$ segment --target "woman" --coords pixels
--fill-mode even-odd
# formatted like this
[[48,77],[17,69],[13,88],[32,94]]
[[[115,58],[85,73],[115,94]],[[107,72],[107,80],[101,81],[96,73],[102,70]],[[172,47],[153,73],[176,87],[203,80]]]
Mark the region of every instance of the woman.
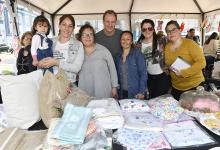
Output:
[[147,78],[145,61],[144,56],[141,52],[140,49],[137,49],[133,48],[133,42],[132,44],[133,37],[132,33],[129,31],[123,31],[120,37],[120,41],[122,49],[122,53],[117,56],[116,59],[116,67],[118,75],[119,81],[120,86],[119,99],[134,98],[140,99],[144,99],[145,93],[147,86]]
[[193,41],[189,39],[183,38],[181,37],[181,33],[179,24],[175,21],[171,20],[167,24],[165,29],[168,37],[169,43],[166,45],[165,50],[165,62],[167,66],[171,66],[177,58],[178,57],[187,62],[190,64],[190,67],[180,70],[176,70],[170,69],[171,80],[172,84],[172,90],[171,92],[175,99],[179,100],[181,94],[186,91],[194,89],[198,86],[204,83],[204,79],[202,71],[202,70],[205,66],[205,57],[204,57],[202,49]]
[[206,61],[205,74],[206,77],[209,78],[211,77],[212,71],[214,64],[215,59],[217,56],[216,51],[217,53],[218,45],[218,40],[217,42],[218,37],[218,33],[214,32],[213,32],[209,38],[205,41],[203,48],[204,53]]
[[64,15],[60,18],[59,23],[59,36],[51,40],[53,40],[53,58],[46,58],[42,60],[39,62],[39,66],[43,68],[48,68],[52,66],[54,66],[53,68],[55,73],[57,72],[58,68],[59,67],[63,69],[66,73],[73,86],[75,86],[76,78],[77,75],[81,68],[84,58],[84,52],[82,43],[78,41],[71,37],[72,34],[75,26],[75,22],[74,18],[70,15]]
[[91,96],[93,96],[99,99],[104,98],[117,97],[117,92],[118,80],[114,62],[110,52],[103,46],[99,44],[95,43],[95,32],[92,26],[88,24],[86,24],[80,28],[79,33],[79,38],[82,42],[84,47],[85,55],[84,61],[79,76],[79,88],[85,91],[86,92]]
[[148,84],[149,96],[150,98],[154,98],[161,95],[166,94],[170,88],[170,78],[168,74],[167,76],[167,69],[164,64],[163,52],[165,44],[166,44],[166,39],[159,39],[156,34],[155,29],[154,30],[155,25],[153,21],[149,19],[144,19],[141,23],[141,29],[142,33],[137,43],[141,48],[142,53],[145,55],[146,66],[148,75]]

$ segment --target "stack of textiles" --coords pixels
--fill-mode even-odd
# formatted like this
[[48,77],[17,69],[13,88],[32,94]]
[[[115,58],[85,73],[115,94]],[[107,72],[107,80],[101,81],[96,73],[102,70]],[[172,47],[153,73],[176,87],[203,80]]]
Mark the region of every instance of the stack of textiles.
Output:
[[147,150],[166,149],[171,149],[170,145],[169,144],[161,132],[147,131],[135,130],[131,129],[121,128],[122,129],[118,129],[115,134],[114,132],[113,138],[116,139],[114,140],[125,147],[127,147],[128,150],[132,149],[133,150]]
[[164,126],[163,121],[156,118],[150,113],[124,113],[125,122],[124,127],[124,128],[137,130],[154,131],[162,131]]
[[68,103],[65,107],[63,116],[62,117],[58,122],[54,129],[52,134],[52,138],[59,140],[61,145],[67,145],[82,144],[85,138],[87,128],[92,114],[90,109],[89,108],[81,107],[77,107],[73,105]]
[[124,120],[122,113],[120,109],[120,107],[118,103],[115,99],[111,98],[107,98],[109,99],[95,100],[90,101],[87,107],[92,108],[93,114],[94,119],[97,125],[106,130],[107,129],[115,129],[120,128],[123,126]]
[[148,104],[151,109],[151,113],[156,117],[162,120],[171,120],[175,121],[178,120],[179,116],[183,113],[184,109],[180,107],[178,101],[177,101],[171,96],[161,96],[154,99],[149,100],[148,103]]
[[124,99],[119,101],[120,105],[122,111],[127,112],[149,112],[150,110],[149,106],[148,106],[146,101],[141,100],[137,99]]

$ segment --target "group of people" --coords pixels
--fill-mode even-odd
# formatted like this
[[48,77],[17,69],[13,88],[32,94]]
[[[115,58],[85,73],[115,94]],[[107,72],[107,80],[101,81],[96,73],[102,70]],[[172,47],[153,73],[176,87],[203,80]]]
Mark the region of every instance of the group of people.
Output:
[[[56,73],[59,67],[64,69],[73,86],[77,86],[76,82],[78,79],[78,87],[86,92],[91,96],[99,98],[104,98],[113,97],[118,99],[135,98],[141,99],[152,98],[168,93],[170,89],[173,96],[178,100],[181,94],[188,90],[194,89],[205,81],[202,72],[206,63],[202,48],[192,40],[181,37],[181,31],[178,23],[172,20],[168,22],[165,29],[167,34],[167,38],[156,35],[154,20],[148,19],[144,19],[141,24],[141,35],[137,43],[133,44],[133,34],[129,31],[122,31],[115,28],[117,20],[117,14],[112,10],[107,10],[103,16],[104,29],[95,34],[94,28],[89,24],[85,24],[79,29],[78,40],[72,37],[75,25],[75,19],[70,15],[63,15],[59,21],[59,32],[58,36],[52,39],[47,38],[50,28],[49,22],[45,21],[46,17],[42,16],[36,17],[32,28],[32,32],[26,32],[21,40],[23,47],[19,52],[17,63],[18,70],[18,74],[31,72],[37,68],[51,71],[52,73]],[[177,58],[180,57],[191,64],[189,68],[177,71],[172,70],[170,67]],[[23,67],[25,63],[30,64],[26,69]],[[27,56],[29,57],[28,62],[23,61]],[[24,63],[19,63],[21,59]],[[33,37],[31,42],[32,35]]]

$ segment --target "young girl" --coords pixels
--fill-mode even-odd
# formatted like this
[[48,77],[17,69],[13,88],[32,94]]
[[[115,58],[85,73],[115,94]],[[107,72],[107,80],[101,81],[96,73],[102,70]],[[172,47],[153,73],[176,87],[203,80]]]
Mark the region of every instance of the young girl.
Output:
[[32,65],[32,61],[31,50],[30,51],[31,46],[32,34],[31,32],[26,32],[22,35],[21,39],[21,43],[22,47],[19,52],[18,55],[16,66],[17,66],[17,71],[18,69],[17,75],[24,74],[31,72],[37,69],[36,67]]
[[[52,46],[52,40],[51,40],[46,36],[49,34],[51,25],[50,27],[49,21],[43,16],[41,15],[36,17],[33,23],[32,30],[32,34],[34,35],[32,39],[31,51],[33,60],[33,64],[34,66],[38,66],[38,61],[39,61],[45,58],[49,57],[53,57]],[[51,66],[50,68],[47,69],[52,72],[53,72],[53,70]]]

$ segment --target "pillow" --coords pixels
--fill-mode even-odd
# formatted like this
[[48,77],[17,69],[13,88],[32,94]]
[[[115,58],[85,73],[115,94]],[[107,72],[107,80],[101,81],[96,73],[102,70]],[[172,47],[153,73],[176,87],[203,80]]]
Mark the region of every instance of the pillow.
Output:
[[16,127],[24,129],[26,129],[33,125],[35,123],[40,119],[39,110],[39,105],[38,92],[40,83],[43,77],[42,71],[41,70],[37,70],[28,74],[24,74],[17,76],[5,75],[7,76],[0,76],[0,81],[1,91],[3,103],[4,108],[7,119],[8,125],[10,127]]
[[70,81],[68,80],[64,70],[60,69],[59,69],[57,74],[55,75],[48,71],[45,73],[41,83],[39,92],[40,106],[40,114],[43,121],[46,126],[49,127],[49,123],[52,118],[57,118],[61,117],[61,111],[54,106],[54,101],[58,101],[58,102],[66,98],[68,94],[67,87],[69,87]]

